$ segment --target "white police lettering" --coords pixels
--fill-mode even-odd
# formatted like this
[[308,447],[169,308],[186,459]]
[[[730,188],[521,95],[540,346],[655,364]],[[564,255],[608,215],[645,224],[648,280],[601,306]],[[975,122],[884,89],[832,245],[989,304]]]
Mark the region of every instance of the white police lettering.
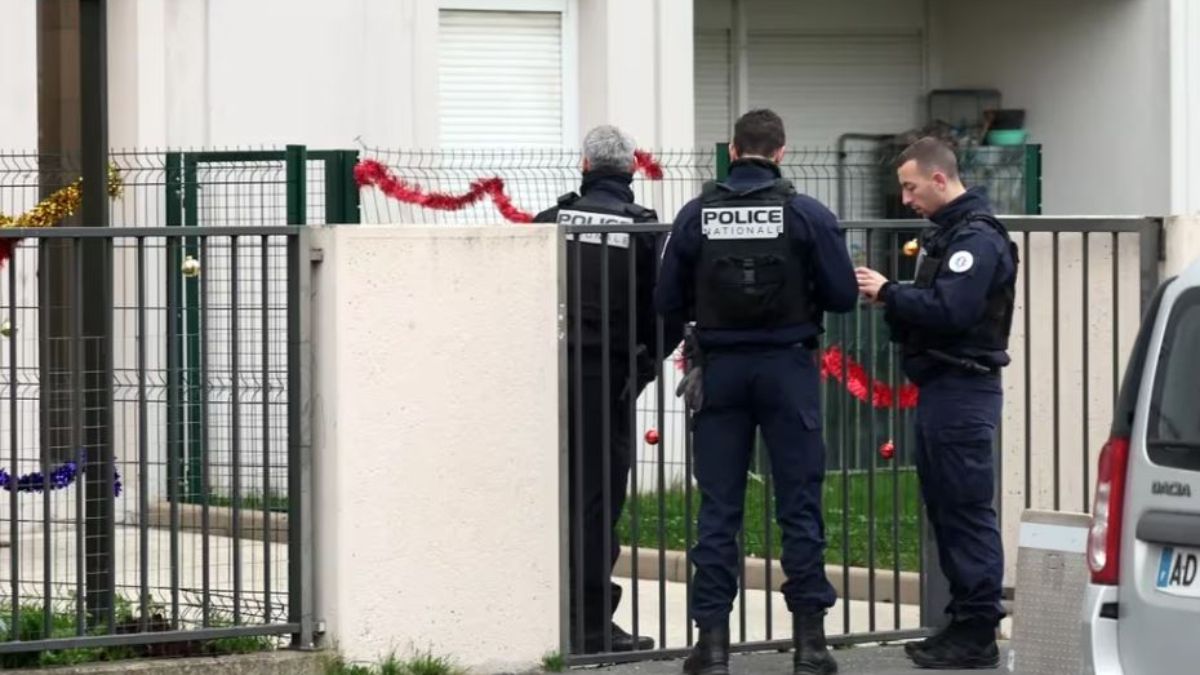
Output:
[[762,206],[760,207],[730,207],[701,209],[701,223],[703,236],[709,239],[765,239],[776,238],[784,232],[784,215],[782,206]]
[[558,213],[558,224],[579,225],[620,224],[629,224],[635,222],[630,217],[599,213],[575,211],[573,210],[560,210]]
[[[577,225],[630,224],[634,222],[632,218],[623,216],[608,214],[570,210],[559,210],[557,224]],[[609,246],[619,248],[629,248],[629,233],[615,232],[608,235],[607,242]],[[577,235],[580,241],[591,244],[603,244],[602,235],[598,233],[585,233]]]
[[953,254],[949,261],[948,266],[951,271],[957,273],[962,273],[970,270],[974,262],[972,254],[968,251],[960,251]]

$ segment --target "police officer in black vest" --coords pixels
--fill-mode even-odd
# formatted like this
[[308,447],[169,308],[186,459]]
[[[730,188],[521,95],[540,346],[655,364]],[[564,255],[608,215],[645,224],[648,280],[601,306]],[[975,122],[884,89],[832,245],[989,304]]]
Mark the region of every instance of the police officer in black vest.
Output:
[[794,618],[794,673],[834,673],[837,667],[825,644],[824,616],[836,595],[823,570],[825,540],[821,501],[825,467],[816,348],[824,311],[848,312],[857,305],[857,291],[852,264],[836,217],[818,201],[796,192],[779,170],[786,142],[782,119],[770,110],[753,110],[737,120],[730,149],[732,166],[725,182],[705,184],[701,197],[682,207],[663,253],[655,301],[660,313],[696,322],[686,345],[687,371],[680,389],[694,415],[694,472],[701,494],[697,542],[690,555],[696,571],[690,615],[699,630],[698,641],[683,668],[692,675],[728,674],[729,616],[738,588],[738,532],[742,525],[747,474],[758,428],[763,432],[776,489],[776,513],[783,535],[784,595]]
[[1002,390],[999,371],[1011,361],[1006,351],[1012,316],[1018,256],[1016,248],[982,191],[963,188],[953,150],[935,138],[923,138],[906,149],[897,161],[904,203],[934,224],[923,232],[914,282],[900,285],[865,267],[857,270],[860,289],[866,297],[883,304],[893,339],[902,345],[904,373],[920,390],[916,424],[916,462],[926,509],[936,538],[940,563],[951,587],[950,624],[934,637],[905,647],[916,665],[929,668],[995,668],[1000,660],[994,634],[1002,616],[1003,549],[994,506],[993,440],[1001,420]]
[[[627,484],[635,450],[631,442],[634,420],[629,413],[630,404],[654,378],[657,324],[652,302],[657,236],[653,233],[608,233],[606,243],[600,234],[582,234],[567,246],[570,440],[571,630],[574,654],[649,649],[655,645],[651,638],[629,635],[611,620],[621,598],[622,588],[611,581],[611,573],[620,551],[615,528],[626,500]],[[561,196],[556,206],[535,216],[534,223],[627,225],[659,222],[655,211],[634,203],[632,184],[635,161],[633,140],[614,126],[604,125],[592,129],[584,139],[583,178],[579,192]],[[603,359],[602,248],[608,247],[608,362]],[[629,265],[635,266],[635,325],[630,325],[629,288]],[[605,474],[604,418],[606,405],[609,418],[609,472]],[[577,644],[577,611],[582,603],[584,644]],[[582,418],[576,419],[577,382],[582,394]],[[576,264],[579,268],[581,305],[576,307]],[[603,378],[606,368],[610,377],[609,396],[605,398]],[[630,358],[636,361],[637,378],[629,380]],[[576,597],[576,580],[582,576],[583,598]],[[582,560],[576,560],[576,542],[582,536]],[[610,501],[605,510],[604,483],[609,483]],[[576,350],[581,350],[582,371],[576,371]],[[578,342],[575,327],[577,315],[583,326]],[[574,526],[582,509],[582,534]],[[582,441],[582,457],[577,459],[576,439]],[[610,532],[610,547],[605,551],[604,532]],[[631,331],[636,352],[628,353]],[[605,613],[605,595],[610,603],[610,613]]]

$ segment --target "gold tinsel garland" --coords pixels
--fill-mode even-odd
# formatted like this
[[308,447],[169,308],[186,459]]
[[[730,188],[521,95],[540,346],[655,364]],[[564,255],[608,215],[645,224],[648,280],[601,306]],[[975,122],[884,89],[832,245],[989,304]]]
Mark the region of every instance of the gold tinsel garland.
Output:
[[[15,217],[0,213],[0,227],[9,228],[22,228],[51,227],[77,212],[82,201],[82,177],[69,185],[56,191],[33,207],[30,211]],[[108,193],[111,198],[115,199],[121,196],[124,186],[120,173],[111,163],[108,167]]]

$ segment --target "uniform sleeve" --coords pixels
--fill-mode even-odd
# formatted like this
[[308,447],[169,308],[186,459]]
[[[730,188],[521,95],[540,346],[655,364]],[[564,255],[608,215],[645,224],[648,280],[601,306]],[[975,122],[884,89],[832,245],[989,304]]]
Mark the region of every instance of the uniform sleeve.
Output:
[[797,200],[791,203],[793,213],[803,226],[792,232],[792,237],[806,241],[811,247],[812,255],[811,259],[816,303],[824,310],[841,313],[852,311],[857,306],[858,290],[853,266],[844,238],[844,233],[833,213],[815,200]]
[[654,294],[655,309],[669,320],[684,321],[689,320],[693,311],[692,282],[699,249],[699,201],[695,200],[681,209],[663,246],[657,283]]
[[887,320],[940,332],[961,332],[979,321],[986,310],[986,300],[1003,251],[1001,239],[998,234],[968,226],[950,242],[933,285],[928,288],[917,288],[910,285],[889,284],[884,296]]
[[[654,296],[655,284],[664,245],[667,239],[667,233],[638,235],[638,244],[636,248],[637,302],[637,342],[645,346],[649,352],[654,353],[656,346],[658,313],[655,307]],[[664,326],[665,332],[664,349],[668,354],[682,337],[682,321],[668,316]],[[652,222],[658,222],[657,215]]]

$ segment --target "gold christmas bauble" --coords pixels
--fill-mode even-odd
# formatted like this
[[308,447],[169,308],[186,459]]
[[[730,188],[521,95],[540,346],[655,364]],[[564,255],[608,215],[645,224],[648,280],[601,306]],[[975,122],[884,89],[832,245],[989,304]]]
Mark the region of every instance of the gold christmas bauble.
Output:
[[201,271],[201,263],[192,256],[187,256],[181,266],[181,271],[184,276],[189,277],[195,277],[199,275]]

